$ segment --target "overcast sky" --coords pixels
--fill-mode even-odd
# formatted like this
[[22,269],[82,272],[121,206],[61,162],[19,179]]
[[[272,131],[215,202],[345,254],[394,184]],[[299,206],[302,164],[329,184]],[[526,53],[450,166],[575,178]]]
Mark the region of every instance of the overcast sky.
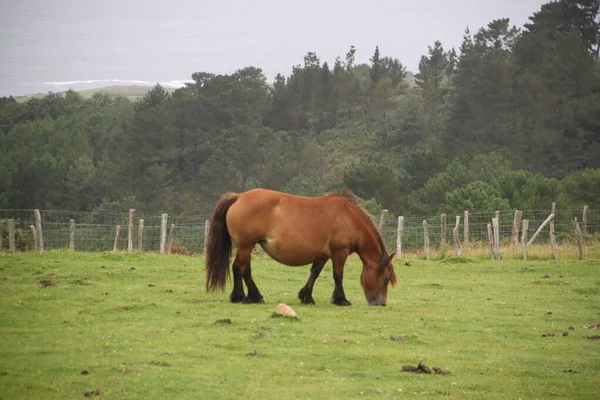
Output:
[[307,0],[303,1],[271,0],[258,1],[248,0],[213,1],[181,0],[162,1],[144,0],[1,0],[0,18],[0,96],[19,83],[35,84],[46,82],[105,79],[164,81],[189,79],[193,72],[201,71],[227,73],[249,65],[261,67],[270,81],[277,72],[289,74],[293,65],[300,64],[306,51],[316,52],[322,62],[332,63],[337,55],[343,58],[351,44],[357,47],[357,62],[367,62],[378,44],[382,55],[397,58],[411,71],[416,72],[420,58],[435,40],[440,40],[446,49],[459,47],[466,26],[474,32],[494,19],[509,17],[514,25],[520,26],[547,1],[533,0],[344,0]]

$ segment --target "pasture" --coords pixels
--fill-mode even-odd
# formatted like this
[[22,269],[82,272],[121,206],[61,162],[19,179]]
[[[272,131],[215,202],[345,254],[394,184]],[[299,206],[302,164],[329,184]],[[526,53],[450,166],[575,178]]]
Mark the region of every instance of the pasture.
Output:
[[[359,283],[360,261],[354,256],[349,259],[343,282],[352,307],[336,307],[329,302],[333,288],[331,266],[328,262],[314,289],[315,306],[302,305],[295,296],[307,279],[309,267],[285,267],[266,257],[253,258],[253,276],[267,303],[263,305],[245,305],[229,303],[230,283],[225,293],[205,294],[203,257],[57,251],[42,253],[0,253],[0,399],[28,398],[53,399],[93,397],[116,399],[223,399],[234,398],[257,399],[444,398],[600,398],[600,330],[581,327],[600,321],[600,261],[491,260],[482,258],[450,258],[429,262],[416,258],[395,261],[398,287],[389,291],[387,307],[368,307]],[[420,363],[452,372],[447,375],[403,372],[401,367]],[[280,300],[298,312],[300,319],[272,318],[271,312]]]

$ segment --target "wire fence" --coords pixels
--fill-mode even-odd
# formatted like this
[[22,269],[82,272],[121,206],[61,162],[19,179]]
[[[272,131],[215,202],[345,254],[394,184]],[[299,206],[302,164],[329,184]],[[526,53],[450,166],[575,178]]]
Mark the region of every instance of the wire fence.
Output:
[[[70,244],[70,220],[75,221],[74,240],[74,250],[88,252],[111,251],[114,247],[117,226],[121,227],[121,233],[117,240],[116,247],[118,251],[128,250],[128,213],[77,212],[53,210],[40,210],[44,247],[49,250],[68,249]],[[452,252],[453,240],[452,231],[455,225],[455,216],[448,215],[446,232],[444,236],[440,215],[425,217],[405,216],[402,235],[402,254],[422,254],[424,246],[423,220],[427,221],[430,249],[433,254]],[[168,215],[168,227],[173,226],[171,253],[199,254],[203,251],[206,221],[210,219],[209,215],[175,216]],[[35,245],[33,234],[30,227],[36,225],[34,210],[0,210],[0,225],[2,237],[1,249],[9,249],[7,220],[14,219],[15,231],[15,245],[18,250],[33,250]],[[459,229],[464,256],[481,255],[481,250],[488,246],[488,226],[497,211],[469,213],[468,244],[464,242],[464,222],[462,214]],[[133,249],[137,251],[139,243],[139,220],[144,219],[141,250],[145,252],[160,252],[161,242],[161,215],[148,215],[136,212],[132,231]],[[584,220],[582,210],[557,210],[553,220],[557,247],[577,247],[577,238],[572,219]],[[582,227],[584,242],[584,258],[600,258],[600,210],[589,209]],[[513,221],[514,211],[499,213],[498,227],[500,243],[504,249],[510,247],[513,231]],[[382,225],[381,230],[386,246],[390,252],[397,248],[398,222],[396,218],[387,218]],[[529,220],[529,238],[550,214],[549,210],[524,210],[522,218]],[[549,244],[549,230],[547,226],[536,239],[535,244]],[[546,256],[551,257],[552,253],[548,250]]]
[[[560,247],[573,247],[567,254],[571,256],[576,255],[577,237],[574,225],[574,218],[582,225],[584,244],[584,258],[600,258],[600,210],[587,209],[585,219],[583,219],[583,210],[557,210],[553,219],[556,245]],[[431,252],[435,254],[442,252],[453,252],[453,229],[455,225],[455,215],[448,215],[444,236],[440,215],[426,217],[404,217],[402,237],[402,253],[422,254],[424,250],[424,236],[423,221],[426,220]],[[488,226],[496,215],[497,211],[488,211],[468,214],[468,242],[465,247],[465,237],[464,214],[460,215],[459,236],[462,246],[462,253],[466,256],[484,254],[489,247]],[[509,253],[514,255],[521,252],[520,247],[512,247],[514,211],[498,212],[498,233],[500,245]],[[528,236],[530,239],[536,231],[550,215],[550,210],[524,210],[521,218],[529,221]],[[550,242],[549,226],[546,226],[535,239],[538,256],[552,257]],[[387,249],[396,249],[397,231],[397,221],[387,220],[381,229]],[[520,242],[521,236],[521,224],[518,224],[517,237]],[[540,251],[546,251],[546,254],[540,254]],[[585,226],[581,221],[585,220]]]
[[[120,250],[128,250],[128,213],[77,212],[53,210],[40,210],[44,247],[49,250],[68,249],[70,245],[70,221],[74,220],[75,224],[74,237],[74,246],[76,250],[89,252],[106,251],[113,250],[117,226],[121,227],[116,248]],[[168,225],[175,225],[172,234],[174,247],[194,253],[198,253],[202,251],[204,239],[204,225],[209,216],[168,216]],[[29,227],[36,224],[34,210],[0,210],[0,220],[3,226],[2,233],[4,238],[2,248],[8,249],[8,230],[6,220],[11,219],[15,220],[16,240],[16,247],[21,250],[32,250],[34,246],[34,239]],[[142,239],[142,251],[148,252],[159,252],[161,240],[161,215],[136,214],[133,229],[134,249],[138,250],[139,236],[139,220],[144,219]]]

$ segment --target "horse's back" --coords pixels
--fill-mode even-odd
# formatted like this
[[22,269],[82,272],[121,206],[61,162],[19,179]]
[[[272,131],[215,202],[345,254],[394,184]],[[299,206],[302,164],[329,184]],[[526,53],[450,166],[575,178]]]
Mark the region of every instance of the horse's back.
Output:
[[265,189],[255,189],[238,195],[238,199],[230,208],[227,215],[227,224],[231,236],[238,246],[253,245],[259,242],[270,256],[284,264],[293,265],[304,265],[324,256],[330,256],[332,239],[339,245],[349,245],[345,239],[340,237],[343,233],[344,221],[343,214],[346,200],[335,196],[327,196],[315,198],[297,196]]
[[277,225],[296,230],[313,229],[318,222],[326,223],[328,218],[332,218],[332,208],[327,206],[327,196],[314,198],[294,195],[265,189],[254,189],[238,195],[238,199],[230,208],[227,215],[227,223],[230,231],[241,230],[248,234],[252,231],[261,231],[265,233],[273,229]]

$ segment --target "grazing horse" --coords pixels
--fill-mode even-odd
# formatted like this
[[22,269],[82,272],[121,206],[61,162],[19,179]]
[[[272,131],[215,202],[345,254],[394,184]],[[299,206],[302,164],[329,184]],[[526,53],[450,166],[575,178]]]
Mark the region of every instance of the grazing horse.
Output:
[[[257,242],[270,257],[283,264],[290,266],[312,265],[307,282],[297,295],[303,304],[314,304],[312,293],[314,284],[327,261],[331,258],[333,265],[333,275],[335,286],[331,302],[342,307],[351,305],[345,295],[342,283],[344,267],[348,256],[357,252],[363,264],[361,283],[369,305],[386,305],[388,283],[396,284],[396,278],[392,263],[394,253],[388,256],[380,233],[372,218],[364,209],[355,195],[349,191],[330,194],[316,198],[297,196],[264,189],[255,189],[240,194],[226,193],[217,204],[211,220],[206,259],[206,291],[213,292],[217,289],[223,291],[229,275],[229,265],[232,249],[232,239],[238,248],[233,265],[233,289],[229,299],[235,303],[265,303],[251,275],[251,253]],[[245,295],[242,280],[246,285],[249,292]]]

